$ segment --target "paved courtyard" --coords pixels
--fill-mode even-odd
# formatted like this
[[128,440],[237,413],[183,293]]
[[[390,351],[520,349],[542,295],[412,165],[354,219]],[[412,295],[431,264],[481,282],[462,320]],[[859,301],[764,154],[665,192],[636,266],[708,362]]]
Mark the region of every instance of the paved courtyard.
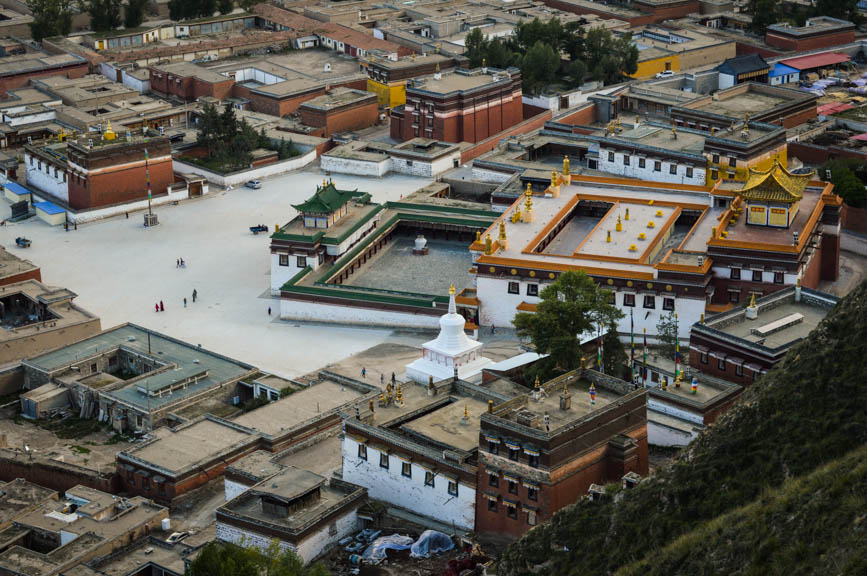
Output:
[[452,282],[458,291],[473,285],[472,277],[468,272],[472,264],[467,242],[458,242],[429,239],[427,245],[429,253],[423,256],[413,255],[414,238],[399,236],[390,241],[385,250],[379,252],[372,261],[365,263],[360,270],[355,272],[346,284],[362,287],[432,295],[446,295]]
[[[47,285],[63,286],[79,294],[76,303],[101,317],[103,329],[126,322],[136,323],[288,377],[300,375],[380,343],[389,336],[390,331],[322,325],[304,325],[276,320],[279,302],[269,296],[269,236],[250,234],[248,227],[259,223],[284,224],[295,214],[290,205],[299,203],[311,195],[324,176],[316,168],[263,180],[260,191],[240,187],[227,192],[216,188],[206,197],[156,209],[161,225],[151,229],[143,228],[141,212],[79,226],[77,232],[49,226],[35,218],[0,228],[0,240],[8,250],[41,266],[43,280]],[[376,179],[338,175],[333,178],[340,188],[369,191],[375,201],[397,200],[430,183],[427,179],[398,176]],[[33,241],[31,249],[16,248],[15,237],[24,235]],[[0,200],[0,219],[10,217],[9,202]],[[166,312],[154,313],[154,303],[163,300]],[[186,269],[175,268],[177,258],[185,258]],[[198,303],[191,304],[192,289],[198,290]],[[191,301],[185,309],[183,305],[184,296]],[[275,316],[267,316],[270,305]]]

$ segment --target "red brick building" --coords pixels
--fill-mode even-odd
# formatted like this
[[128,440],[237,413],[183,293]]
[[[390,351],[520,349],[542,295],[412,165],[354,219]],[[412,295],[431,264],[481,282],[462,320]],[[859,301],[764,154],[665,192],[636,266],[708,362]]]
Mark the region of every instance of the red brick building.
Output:
[[374,125],[378,118],[378,104],[376,94],[364,91],[345,88],[337,88],[322,96],[304,102],[299,109],[302,123],[308,126],[324,128],[324,137],[330,137],[333,133],[361,129]]
[[[537,524],[550,519],[555,512],[586,494],[591,485],[617,481],[629,473],[648,474],[648,452],[646,391],[598,372],[580,369],[538,386],[533,393],[493,407],[481,417],[478,458],[475,532],[517,538]],[[589,390],[592,383],[594,394],[592,402]]]
[[49,55],[43,52],[33,52],[25,54],[13,54],[0,58],[0,96],[6,96],[7,91],[27,86],[32,78],[37,78],[47,76],[64,76],[68,78],[80,78],[88,74],[89,65],[86,60],[76,55],[68,54]]
[[689,365],[703,373],[737,384],[748,386],[782,359],[791,347],[806,337],[838,302],[838,297],[798,286],[793,286],[758,299],[746,307],[740,307],[714,316],[691,327],[690,338]]
[[785,50],[802,51],[815,50],[854,42],[856,25],[851,22],[826,16],[820,16],[807,20],[804,26],[792,26],[786,23],[774,24],[767,28],[765,40],[768,45]]
[[165,194],[174,180],[170,144],[168,138],[156,137],[148,139],[136,138],[129,142],[124,139],[100,142],[94,140],[94,146],[88,147],[88,142],[69,142],[67,149],[68,179],[68,202],[71,209],[87,209],[147,198],[145,150],[148,154],[148,170],[153,195]]
[[409,83],[406,88],[406,104],[391,110],[391,137],[405,141],[417,137],[421,137],[448,142],[478,142],[496,134],[522,121],[522,92],[520,71],[514,68],[504,71],[481,68],[469,71],[458,69],[446,74],[437,74]]
[[191,63],[183,62],[155,65],[150,67],[150,84],[153,91],[166,96],[174,96],[186,101],[192,101],[205,96],[223,100],[232,95],[234,78],[226,76]]

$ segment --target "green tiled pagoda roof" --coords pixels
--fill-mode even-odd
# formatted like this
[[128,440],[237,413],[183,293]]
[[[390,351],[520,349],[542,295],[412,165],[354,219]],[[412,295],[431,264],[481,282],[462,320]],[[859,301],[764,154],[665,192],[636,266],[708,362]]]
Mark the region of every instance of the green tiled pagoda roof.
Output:
[[301,204],[292,206],[301,213],[331,213],[338,210],[351,199],[357,196],[357,191],[346,191],[337,189],[331,181],[324,186],[318,187],[313,196]]

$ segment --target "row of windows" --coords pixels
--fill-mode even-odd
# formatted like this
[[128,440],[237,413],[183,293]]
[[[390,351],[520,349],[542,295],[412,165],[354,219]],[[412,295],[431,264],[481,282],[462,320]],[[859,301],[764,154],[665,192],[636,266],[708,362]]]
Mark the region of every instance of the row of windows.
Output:
[[[725,358],[717,358],[717,369],[721,372],[727,372],[727,363]],[[733,363],[735,368],[734,372],[736,376],[740,377],[744,376],[744,369],[743,364]],[[709,354],[706,352],[700,354],[700,363],[704,365],[709,365]],[[756,377],[757,373],[748,369],[747,373],[749,377],[753,379]]]
[[[412,466],[411,462],[401,461],[401,476],[412,479]],[[436,483],[435,473],[429,470],[425,470],[424,485],[434,488]],[[390,470],[390,455],[381,451],[380,456],[379,466],[386,470]],[[459,488],[457,480],[447,479],[448,483],[448,493],[453,496],[457,496]],[[363,444],[359,444],[358,449],[358,458],[364,461],[368,461],[367,446]]]
[[[656,309],[656,296],[652,295],[643,295],[643,308],[648,309]],[[623,294],[623,307],[636,307],[636,294]],[[675,311],[675,299],[665,297],[663,301],[662,309],[668,311]],[[614,304],[616,304],[616,295]],[[615,296],[613,292],[611,296]]]
[[[730,270],[730,278],[736,280],[742,280],[742,269],[733,267]],[[763,272],[760,270],[752,270],[752,275],[751,277],[753,282],[763,282]],[[782,284],[784,281],[784,272],[774,272],[773,282],[776,284]]]
[[[510,478],[506,478],[508,486],[508,493],[516,495],[519,495],[519,482]],[[527,498],[532,501],[538,501],[538,488],[527,486]],[[499,487],[499,473],[489,473],[489,486],[494,487]]]
[[[151,490],[151,484],[150,477],[142,475],[140,485],[143,491],[148,492]],[[132,486],[136,486],[135,474],[133,470],[129,470],[127,473],[127,479]],[[159,495],[165,496],[166,494],[165,483],[155,483],[157,486]]]
[[[47,163],[45,165],[45,173],[51,175],[51,165]],[[67,182],[67,176],[64,171],[60,171],[60,175],[61,173],[63,182]],[[54,179],[58,178],[58,169],[54,166]],[[41,172],[43,166],[41,161],[38,161],[38,165],[37,169]],[[30,157],[30,165],[32,166],[34,165],[34,161],[33,157]]]
[[[539,292],[539,284],[527,284],[526,294],[529,296],[538,296]],[[520,294],[520,282],[508,282],[508,294]]]
[[[518,520],[518,510],[516,505],[510,503],[505,505],[507,517],[513,520]],[[537,523],[537,514],[535,510],[525,509],[527,516],[527,524],[534,527]],[[488,504],[487,508],[489,512],[499,513],[499,504],[498,500],[488,498]]]
[[[509,460],[515,461],[519,461],[521,449],[507,445],[508,455]],[[531,453],[524,451],[526,452],[529,465],[534,468],[539,466],[539,458],[538,454]],[[488,450],[491,454],[498,455],[499,453],[499,442],[488,440]]]
[[[303,256],[296,256],[296,266],[299,268],[303,268],[307,266],[307,257]],[[279,266],[289,266],[289,254],[279,254]]]
[[[669,173],[673,175],[677,174],[678,165],[672,162],[669,166]],[[627,154],[623,154],[623,166],[631,166],[631,157]],[[654,172],[662,172],[662,161],[654,161]],[[642,169],[646,168],[646,159],[643,157],[638,157],[638,167]],[[694,171],[693,167],[687,165],[686,170],[686,177],[693,177]],[[608,162],[615,163],[615,153],[610,151],[608,152]]]
[[[736,167],[737,165],[737,159],[734,157],[728,157],[728,166],[732,167]],[[720,163],[720,155],[718,154],[713,154],[712,157],[712,161],[715,165]]]

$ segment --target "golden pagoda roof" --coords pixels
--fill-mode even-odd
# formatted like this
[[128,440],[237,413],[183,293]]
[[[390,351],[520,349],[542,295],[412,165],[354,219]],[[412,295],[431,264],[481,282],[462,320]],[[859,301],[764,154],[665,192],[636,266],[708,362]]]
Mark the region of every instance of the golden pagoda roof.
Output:
[[804,189],[815,172],[811,172],[807,174],[793,174],[780,164],[778,160],[775,160],[773,166],[767,170],[749,169],[749,176],[743,188],[736,193],[747,201],[794,203],[802,199]]

